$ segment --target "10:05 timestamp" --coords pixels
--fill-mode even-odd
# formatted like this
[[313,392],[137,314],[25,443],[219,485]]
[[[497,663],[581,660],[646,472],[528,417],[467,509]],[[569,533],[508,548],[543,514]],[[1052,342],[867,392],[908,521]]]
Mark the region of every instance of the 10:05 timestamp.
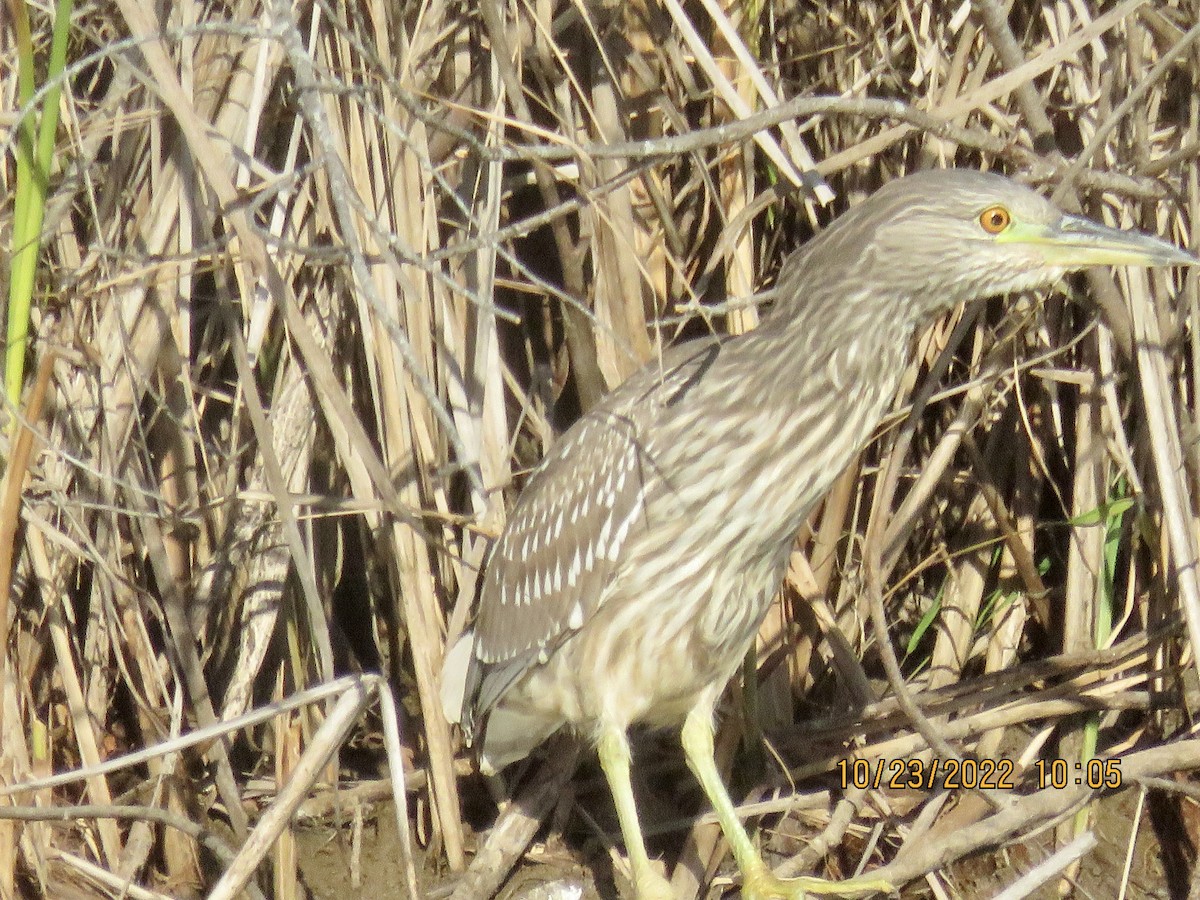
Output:
[[1084,786],[1094,790],[1121,788],[1123,782],[1120,763],[1120,759],[1105,759],[1093,758],[1085,762],[1079,761],[1069,762],[1064,759],[1037,760],[1034,764],[1039,789],[1046,788],[1064,789],[1070,786]]

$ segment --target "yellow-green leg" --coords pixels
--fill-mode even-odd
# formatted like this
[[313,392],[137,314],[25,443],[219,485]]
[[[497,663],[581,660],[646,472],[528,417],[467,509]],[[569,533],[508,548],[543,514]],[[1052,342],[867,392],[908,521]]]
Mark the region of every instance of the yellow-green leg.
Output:
[[682,743],[689,766],[713,806],[723,832],[743,876],[742,896],[748,900],[800,900],[808,893],[849,897],[891,892],[892,886],[885,881],[862,878],[839,882],[832,882],[816,878],[780,879],[768,870],[736,813],[734,805],[722,781],[715,762],[711,706],[703,703],[689,713],[682,730]]
[[651,866],[644,842],[637,814],[630,777],[631,755],[628,739],[623,729],[613,727],[604,731],[598,743],[599,758],[614,800],[632,872],[636,900],[673,900],[673,893],[669,883]]

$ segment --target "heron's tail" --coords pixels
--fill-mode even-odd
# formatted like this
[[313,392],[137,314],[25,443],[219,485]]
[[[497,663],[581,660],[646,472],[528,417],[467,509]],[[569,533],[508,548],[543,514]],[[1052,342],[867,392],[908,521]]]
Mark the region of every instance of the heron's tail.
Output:
[[[481,711],[477,711],[482,678],[479,665],[474,653],[474,631],[467,630],[445,654],[441,673],[440,698],[443,712],[448,722],[462,726],[467,745],[471,745],[482,726],[482,739],[479,754],[480,767],[484,774],[492,774],[525,757],[565,723],[561,718],[548,716],[532,710],[505,706],[503,696],[524,666],[503,667],[492,675],[492,688]],[[482,722],[474,721],[478,713]]]
[[[441,672],[440,697],[442,707],[446,720],[452,724],[459,724],[463,722],[463,715],[467,700],[467,683],[473,658],[474,632],[468,629],[458,639],[445,655]],[[470,739],[470,728],[464,727],[469,743]]]
[[508,709],[501,703],[488,713],[479,755],[480,770],[486,775],[496,774],[507,766],[524,758],[565,724],[561,719],[551,718],[520,710]]

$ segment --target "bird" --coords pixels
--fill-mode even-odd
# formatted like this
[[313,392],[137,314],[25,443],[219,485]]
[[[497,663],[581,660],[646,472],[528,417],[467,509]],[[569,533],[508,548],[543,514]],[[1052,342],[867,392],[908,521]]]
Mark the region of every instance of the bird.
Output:
[[525,486],[485,562],[473,624],[446,653],[441,680],[445,713],[478,748],[481,771],[491,774],[524,757],[565,725],[594,744],[614,800],[637,900],[669,900],[672,888],[648,858],[631,785],[631,726],[679,727],[685,759],[712,805],[742,875],[742,895],[753,900],[829,893],[847,897],[890,888],[865,876],[836,883],[812,877],[781,879],[770,871],[740,821],[713,756],[714,707],[751,644],[786,574],[789,555],[810,511],[870,437],[892,403],[921,329],[960,304],[1054,285],[1066,273],[1092,266],[1194,265],[1200,260],[1164,240],[1065,213],[1030,188],[997,173],[949,168],[918,172],[891,181],[838,217],[784,261],[776,281],[774,303],[755,330],[731,337],[707,336],[671,347],[610,392],[553,443]]

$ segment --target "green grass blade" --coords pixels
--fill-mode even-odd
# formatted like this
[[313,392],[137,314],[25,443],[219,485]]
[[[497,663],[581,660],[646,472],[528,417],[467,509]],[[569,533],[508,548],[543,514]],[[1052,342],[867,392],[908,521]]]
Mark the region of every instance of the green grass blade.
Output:
[[[14,203],[13,253],[9,295],[5,368],[5,391],[9,403],[14,410],[19,403],[24,374],[29,325],[49,180],[58,126],[62,75],[65,68],[73,0],[60,0],[56,7],[46,79],[51,86],[46,92],[41,107],[42,113],[36,129],[32,109],[21,123],[17,143],[17,191]],[[14,3],[14,30],[18,46],[18,85],[22,106],[26,106],[34,97],[36,78],[32,36],[26,3]]]

